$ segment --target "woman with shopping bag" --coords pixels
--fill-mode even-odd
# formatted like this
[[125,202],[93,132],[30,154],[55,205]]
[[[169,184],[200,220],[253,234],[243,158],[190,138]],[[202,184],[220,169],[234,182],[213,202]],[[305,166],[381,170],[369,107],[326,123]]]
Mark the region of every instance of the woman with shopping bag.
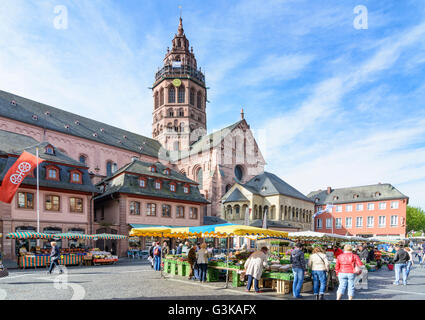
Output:
[[339,283],[337,294],[337,300],[340,300],[342,296],[348,288],[348,293],[349,301],[353,299],[355,291],[354,281],[356,275],[358,275],[362,272],[361,268],[363,265],[358,255],[352,253],[352,245],[344,245],[344,253],[338,256],[335,268],[338,277]]

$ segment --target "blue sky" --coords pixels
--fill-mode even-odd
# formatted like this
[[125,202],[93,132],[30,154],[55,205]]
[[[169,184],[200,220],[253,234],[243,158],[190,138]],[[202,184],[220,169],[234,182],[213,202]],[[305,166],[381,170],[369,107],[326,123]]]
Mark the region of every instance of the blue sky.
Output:
[[[89,0],[69,1],[42,1],[2,0],[0,17],[0,89],[14,93],[151,137],[152,96],[149,89],[178,25],[179,5],[183,7],[183,21],[185,32],[195,53],[199,65],[204,71],[209,89],[207,110],[208,130],[213,131],[238,121],[242,106],[267,162],[266,170],[276,174],[305,194],[313,190],[390,182],[410,198],[410,204],[425,207],[425,9],[422,0],[386,1],[373,0],[319,1],[308,0],[184,1]],[[364,5],[368,11],[368,29],[354,29],[354,7]],[[54,28],[57,5],[66,6],[68,14],[67,29]]]

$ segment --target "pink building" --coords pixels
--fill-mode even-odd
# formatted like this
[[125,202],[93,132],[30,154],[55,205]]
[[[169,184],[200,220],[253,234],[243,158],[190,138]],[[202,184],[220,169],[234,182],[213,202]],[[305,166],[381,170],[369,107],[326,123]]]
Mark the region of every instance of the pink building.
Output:
[[[23,151],[35,154],[38,146],[40,158],[46,160],[39,165],[40,190],[39,195],[39,210],[40,232],[52,233],[65,232],[93,233],[92,215],[93,211],[93,196],[98,192],[92,183],[86,166],[74,160],[63,154],[48,142],[39,143],[34,139],[27,136],[0,130],[0,181]],[[29,250],[36,245],[36,240],[28,240],[23,243],[5,238],[6,233],[28,230],[37,231],[36,170],[26,177],[20,186],[11,204],[0,202],[0,231],[3,235],[3,253],[6,259],[16,259],[16,252],[22,244]],[[75,241],[69,240],[58,241],[60,246],[67,247],[72,244],[79,245]],[[46,241],[42,241],[42,246],[46,244]]]
[[377,184],[374,185],[346,188],[333,189],[328,186],[327,190],[311,192],[308,196],[311,200],[315,201],[315,212],[324,209],[327,204],[332,204],[333,208],[329,212],[323,213],[315,217],[315,231],[327,233],[334,233],[344,235],[350,235],[367,237],[378,236],[397,236],[404,237],[406,233],[406,209],[409,198],[403,194],[390,184]]

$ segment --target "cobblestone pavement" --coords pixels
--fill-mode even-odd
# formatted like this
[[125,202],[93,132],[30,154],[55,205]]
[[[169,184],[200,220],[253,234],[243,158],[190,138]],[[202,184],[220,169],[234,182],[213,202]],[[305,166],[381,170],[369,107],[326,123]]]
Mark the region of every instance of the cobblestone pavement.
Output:
[[[154,271],[145,262],[124,260],[118,264],[109,266],[79,267],[70,267],[66,269],[64,274],[47,275],[47,269],[10,270],[10,275],[5,278],[0,278],[0,299],[13,300],[28,300],[51,299],[57,300],[100,299],[165,299],[188,300],[210,299],[219,300],[235,299],[242,300],[264,299],[271,300],[293,300],[292,296],[278,294],[266,288],[263,294],[246,293],[243,287],[235,288],[230,286],[226,290],[223,282],[202,284],[194,281],[189,281],[186,277],[172,276],[165,274],[166,278],[161,278],[160,273]],[[385,268],[376,272],[369,273],[368,290],[357,290],[355,299],[414,300],[425,300],[425,268],[415,265],[411,272],[407,286],[393,286],[394,272],[389,271]],[[336,290],[326,293],[326,299],[335,300]],[[303,294],[305,300],[313,299],[312,294]]]

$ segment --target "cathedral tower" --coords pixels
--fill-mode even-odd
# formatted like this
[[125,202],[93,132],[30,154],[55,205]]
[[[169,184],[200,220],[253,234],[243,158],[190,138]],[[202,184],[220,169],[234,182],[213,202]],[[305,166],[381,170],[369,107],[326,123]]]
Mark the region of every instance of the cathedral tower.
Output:
[[152,88],[153,92],[154,105],[152,131],[153,138],[159,141],[165,149],[172,151],[187,150],[192,143],[196,141],[202,136],[206,134],[206,109],[207,93],[204,74],[197,67],[197,63],[193,51],[193,47],[189,48],[189,42],[185,35],[181,17],[180,20],[177,33],[172,41],[172,49],[167,48],[167,52],[163,61],[163,67],[155,74],[155,81]]

